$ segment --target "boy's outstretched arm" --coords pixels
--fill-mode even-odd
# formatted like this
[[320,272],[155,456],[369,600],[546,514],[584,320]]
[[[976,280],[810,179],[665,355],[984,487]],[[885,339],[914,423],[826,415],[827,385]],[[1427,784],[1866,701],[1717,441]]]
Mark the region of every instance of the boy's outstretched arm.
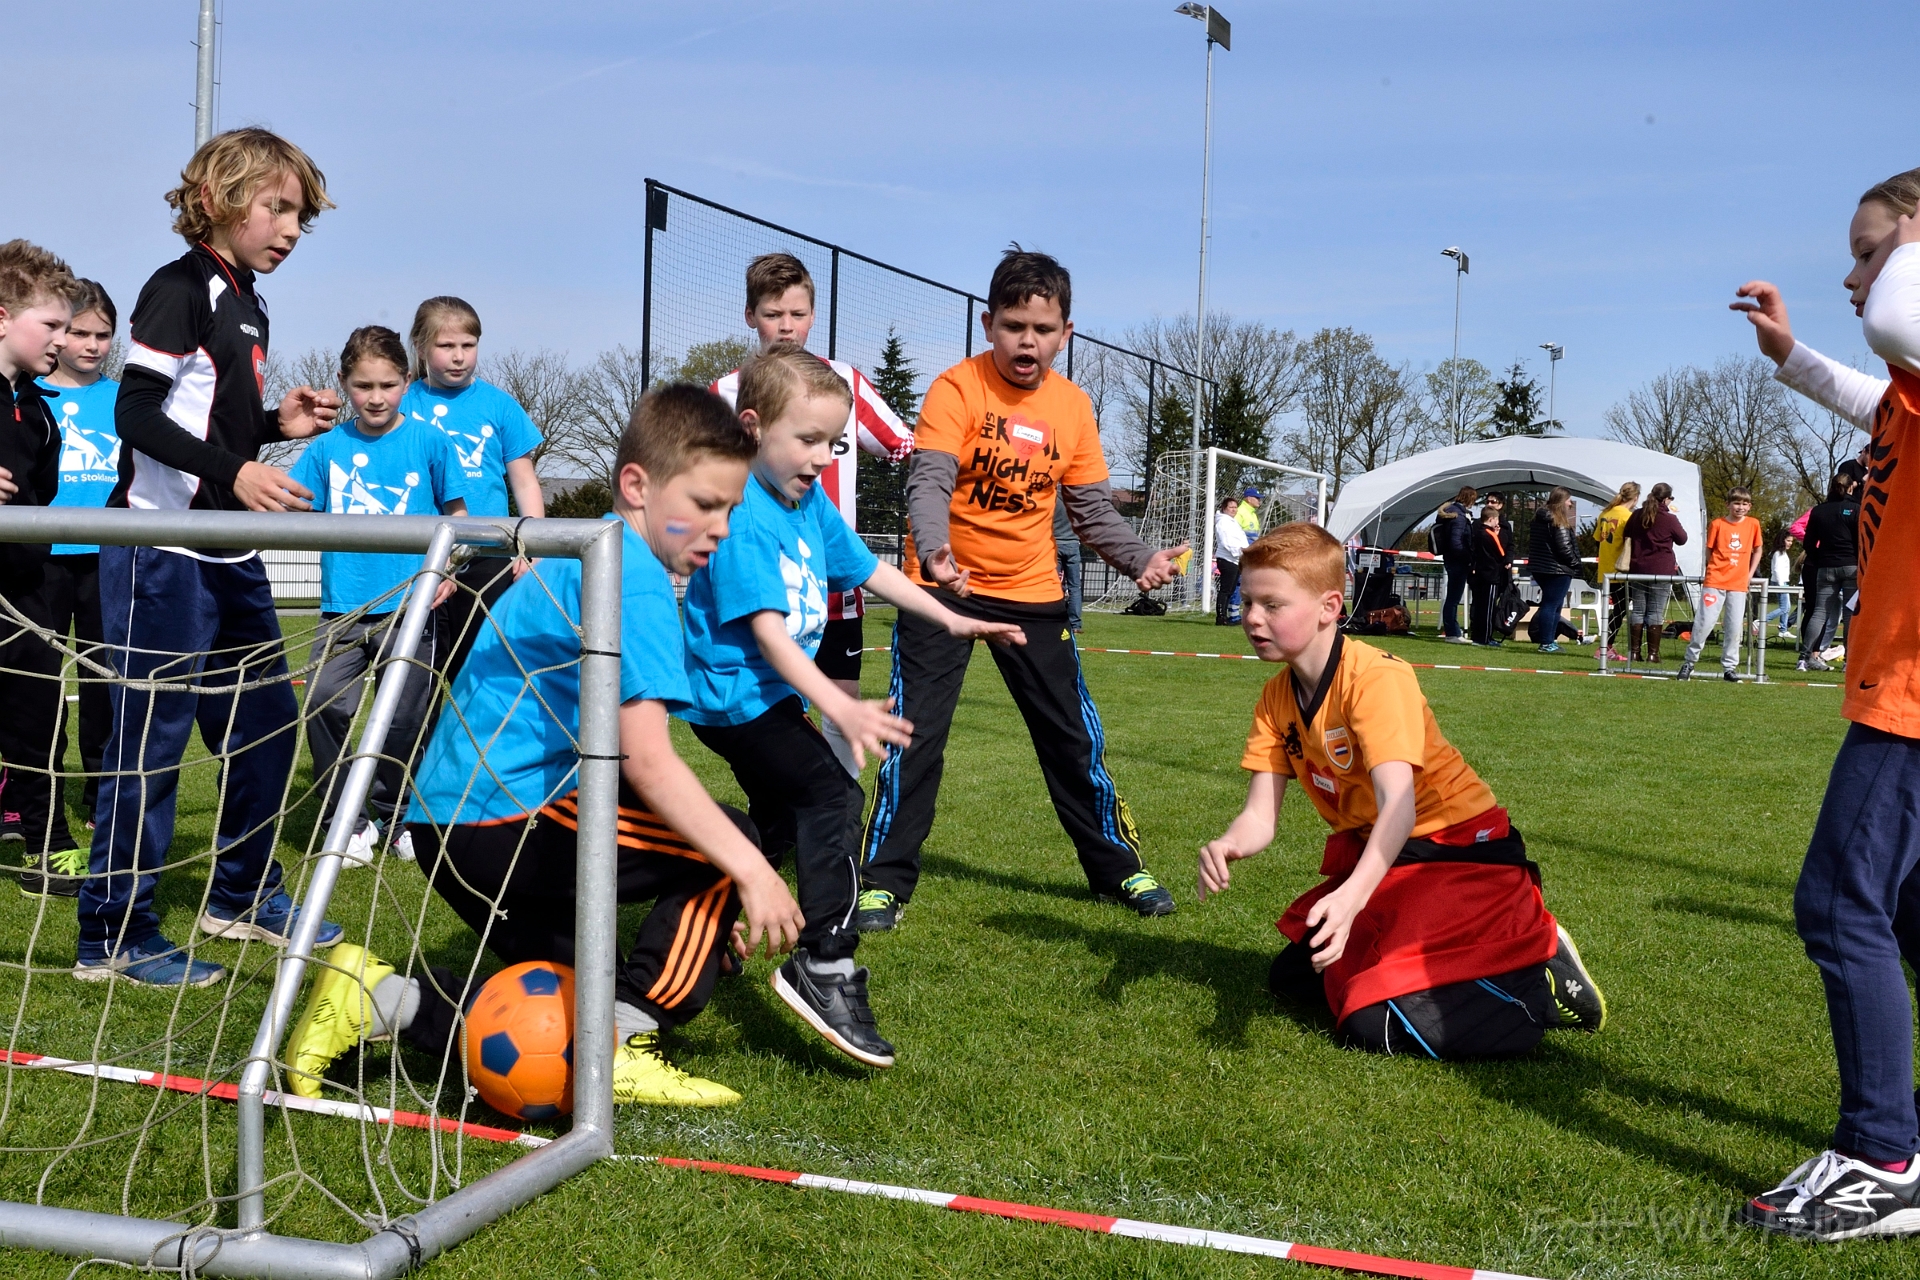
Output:
[[767,955],[789,951],[798,941],[805,920],[781,877],[716,804],[672,746],[665,704],[654,699],[637,699],[621,706],[620,721],[623,778],[655,813],[733,881],[739,891],[747,932],[742,954],[751,954],[765,937]]
[[911,741],[912,723],[891,714],[892,701],[865,701],[849,696],[829,679],[786,632],[786,614],[771,609],[754,612],[749,625],[763,657],[784,680],[838,726],[854,754],[856,766],[864,768],[866,753],[878,753],[886,743],[904,747]]
[[1377,803],[1377,818],[1353,873],[1337,888],[1320,899],[1309,911],[1306,922],[1309,943],[1315,948],[1312,963],[1316,972],[1323,971],[1343,955],[1353,922],[1393,864],[1411,834],[1415,819],[1413,766],[1403,761],[1385,761],[1370,770]]
[[1198,896],[1202,901],[1210,894],[1224,891],[1230,884],[1229,864],[1255,855],[1272,842],[1285,790],[1286,775],[1256,772],[1251,777],[1246,804],[1223,835],[1202,847],[1199,858]]
[[873,593],[902,611],[914,614],[942,627],[955,637],[1023,645],[1027,642],[1024,629],[1015,623],[995,623],[965,617],[948,609],[936,598],[891,565],[881,562],[862,585],[862,589]]

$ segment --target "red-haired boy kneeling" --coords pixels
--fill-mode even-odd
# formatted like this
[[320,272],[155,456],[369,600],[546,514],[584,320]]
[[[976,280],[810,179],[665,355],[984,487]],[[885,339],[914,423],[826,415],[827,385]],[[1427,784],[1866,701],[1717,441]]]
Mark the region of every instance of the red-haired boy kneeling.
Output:
[[1369,1050],[1452,1059],[1523,1054],[1556,1027],[1598,1031],[1606,1019],[1605,1003],[1567,933],[1543,905],[1538,868],[1488,787],[1441,734],[1412,670],[1404,661],[1341,635],[1345,556],[1338,541],[1317,526],[1292,522],[1256,541],[1242,556],[1243,626],[1260,659],[1289,665],[1262,690],[1242,764],[1252,775],[1247,804],[1225,833],[1202,848],[1199,863],[1200,898],[1228,888],[1231,865],[1270,844],[1288,777],[1298,778],[1315,808],[1332,825],[1320,870],[1328,879],[1293,902],[1277,926],[1290,942],[1273,964],[1270,983],[1276,995],[1330,1007],[1341,1040]]

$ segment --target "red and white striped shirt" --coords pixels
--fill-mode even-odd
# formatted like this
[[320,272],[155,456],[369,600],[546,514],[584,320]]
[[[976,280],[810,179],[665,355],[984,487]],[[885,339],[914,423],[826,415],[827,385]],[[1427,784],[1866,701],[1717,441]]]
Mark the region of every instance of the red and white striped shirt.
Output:
[[[817,481],[850,527],[857,530],[856,486],[858,465],[852,455],[855,447],[893,462],[903,461],[915,448],[915,437],[863,373],[844,361],[824,360],[852,388],[852,404],[842,437],[834,445],[832,460]],[[829,593],[826,615],[830,621],[857,618],[865,611],[861,591]],[[710,389],[732,405],[736,404],[740,370],[734,370],[711,384]]]

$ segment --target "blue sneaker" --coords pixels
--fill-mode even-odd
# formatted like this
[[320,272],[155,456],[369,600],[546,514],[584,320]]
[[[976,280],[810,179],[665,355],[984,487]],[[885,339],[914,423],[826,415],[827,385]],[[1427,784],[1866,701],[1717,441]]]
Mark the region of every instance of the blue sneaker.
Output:
[[[198,928],[209,936],[238,941],[261,941],[277,946],[287,946],[301,913],[286,892],[280,891],[254,909],[234,916],[226,916],[210,904],[198,920]],[[318,949],[331,947],[340,941],[344,934],[343,928],[335,922],[322,921],[313,945]]]
[[81,956],[71,972],[77,980],[99,982],[118,977],[137,984],[163,988],[186,986],[199,988],[216,984],[225,978],[226,971],[222,965],[192,958],[164,937],[158,935],[119,952],[93,960]]

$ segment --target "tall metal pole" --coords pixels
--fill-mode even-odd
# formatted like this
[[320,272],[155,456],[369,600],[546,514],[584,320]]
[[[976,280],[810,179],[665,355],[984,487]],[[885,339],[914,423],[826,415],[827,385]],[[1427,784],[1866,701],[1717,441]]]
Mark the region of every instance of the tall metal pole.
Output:
[[1452,396],[1453,444],[1460,444],[1463,433],[1462,407],[1459,397],[1459,356],[1462,280],[1463,272],[1456,267],[1456,310],[1454,327],[1452,360],[1450,366],[1452,373]]
[[1557,365],[1564,353],[1564,345],[1552,342],[1546,342],[1538,345],[1549,354],[1550,368],[1550,388],[1549,411],[1546,430],[1551,432],[1557,424],[1555,405],[1557,386]]
[[1195,358],[1190,448],[1193,452],[1190,480],[1190,535],[1187,543],[1192,546],[1203,532],[1205,513],[1197,508],[1200,501],[1200,459],[1206,354],[1206,337],[1211,161],[1211,131],[1214,40],[1210,33],[1207,40],[1203,142],[1203,170]]
[[212,137],[214,126],[215,62],[216,28],[215,11],[215,0],[200,0],[197,43],[197,76],[195,110],[195,151]]

